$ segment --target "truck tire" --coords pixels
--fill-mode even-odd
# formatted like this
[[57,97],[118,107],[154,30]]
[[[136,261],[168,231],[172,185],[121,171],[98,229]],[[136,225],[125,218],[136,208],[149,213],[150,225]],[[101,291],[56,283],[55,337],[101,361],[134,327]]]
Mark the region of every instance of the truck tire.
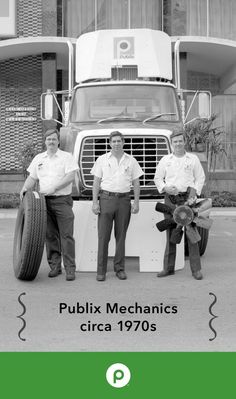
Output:
[[[201,227],[197,227],[198,230],[201,237],[201,239],[198,244],[199,246],[199,251],[201,257],[205,252],[207,246],[209,234],[209,230],[205,229]],[[185,234],[185,256],[189,256],[188,246],[186,236]]]
[[13,262],[15,277],[21,280],[30,281],[34,279],[38,272],[42,258],[46,233],[47,214],[44,196],[34,191],[27,191],[19,208],[16,221],[13,248]]

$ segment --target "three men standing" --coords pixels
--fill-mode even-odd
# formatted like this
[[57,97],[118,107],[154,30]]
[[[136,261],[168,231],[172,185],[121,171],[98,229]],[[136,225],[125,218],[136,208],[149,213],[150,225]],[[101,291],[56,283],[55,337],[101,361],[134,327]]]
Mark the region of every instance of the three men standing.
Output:
[[[118,278],[124,281],[127,277],[125,271],[125,241],[131,213],[139,213],[139,202],[140,190],[139,179],[144,173],[135,158],[124,152],[124,137],[119,131],[115,131],[110,134],[110,141],[111,151],[98,157],[90,173],[94,175],[92,212],[98,216],[98,243],[97,266],[97,280],[103,282],[106,278],[108,255],[108,249],[113,223],[116,243],[116,247],[114,259],[114,270]],[[71,154],[59,149],[59,137],[57,129],[49,129],[45,135],[45,142],[47,151],[36,156],[31,163],[28,169],[29,175],[25,182],[20,194],[22,199],[24,192],[34,187],[35,183],[39,182],[39,191],[45,195],[47,210],[47,222],[46,245],[48,262],[51,269],[48,277],[55,277],[61,273],[61,256],[65,267],[67,280],[75,280],[75,245],[73,234],[74,215],[72,209],[71,188],[78,166]],[[159,192],[165,194],[165,204],[170,205],[181,205],[187,201],[192,202],[197,194],[200,195],[205,179],[204,171],[197,156],[185,151],[184,131],[180,130],[172,133],[171,138],[173,153],[163,157],[156,168],[155,183]],[[171,241],[171,227],[167,232],[167,240],[164,258],[164,270],[156,275],[159,277],[164,277],[175,273],[176,244]],[[193,243],[188,239],[190,265],[194,279],[202,279],[200,258],[198,243]],[[134,200],[131,206],[130,191],[133,184]],[[187,190],[190,186],[190,198]]]
[[[135,214],[139,212],[139,198],[140,192],[139,177],[143,175],[143,171],[134,157],[124,152],[124,137],[119,131],[115,131],[110,134],[110,141],[111,151],[99,157],[96,161],[91,171],[94,176],[93,191],[93,204],[92,209],[94,214],[98,216],[98,244],[97,267],[97,281],[104,281],[106,277],[108,256],[108,249],[113,223],[114,221],[114,230],[116,243],[116,247],[114,259],[114,270],[119,279],[124,280],[128,277],[125,272],[125,245],[126,233],[129,225],[131,213]],[[134,198],[133,204],[131,206],[130,193],[132,183],[133,184]]]
[[[165,193],[165,203],[173,208],[173,205],[182,205],[187,201],[190,205],[195,199],[196,195],[200,195],[205,179],[204,171],[198,158],[195,154],[185,152],[185,146],[184,133],[181,129],[172,133],[170,137],[173,150],[173,153],[165,156],[161,159],[157,167],[154,180],[159,193]],[[158,277],[164,277],[175,273],[176,244],[170,241],[173,228],[166,229],[167,235],[167,239],[164,257],[163,271],[157,274]],[[188,238],[189,258],[191,271],[194,278],[200,281],[203,277],[201,271],[201,266],[198,243],[192,243]],[[190,189],[190,195],[187,190],[188,186]]]

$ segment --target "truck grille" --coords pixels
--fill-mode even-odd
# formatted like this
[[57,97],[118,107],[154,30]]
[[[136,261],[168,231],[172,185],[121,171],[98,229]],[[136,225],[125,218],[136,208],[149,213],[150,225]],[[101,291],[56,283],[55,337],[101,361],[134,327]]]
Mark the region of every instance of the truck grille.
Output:
[[[124,151],[134,157],[138,162],[145,175],[140,178],[140,184],[142,188],[154,188],[154,181],[153,181],[157,165],[161,158],[169,153],[169,146],[167,138],[163,136],[149,137],[151,136],[125,136],[125,140]],[[91,189],[93,182],[93,177],[90,172],[97,158],[105,153],[110,151],[109,138],[107,137],[86,137],[83,141],[81,149],[80,166],[82,181],[84,186]]]

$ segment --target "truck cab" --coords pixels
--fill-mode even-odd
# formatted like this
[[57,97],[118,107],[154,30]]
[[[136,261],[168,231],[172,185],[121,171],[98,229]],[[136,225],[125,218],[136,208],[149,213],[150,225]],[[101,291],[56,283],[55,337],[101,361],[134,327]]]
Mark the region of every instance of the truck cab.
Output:
[[[173,82],[171,40],[164,32],[147,29],[130,29],[128,30],[106,30],[87,33],[79,37],[76,44],[75,85],[73,81],[73,52],[70,50],[70,70],[67,109],[67,116],[63,115],[64,123],[60,130],[60,148],[72,153],[80,166],[73,193],[75,218],[76,261],[78,270],[96,270],[97,233],[96,228],[96,217],[91,211],[93,177],[90,172],[94,163],[99,156],[109,151],[109,136],[112,131],[119,130],[125,137],[124,151],[134,156],[145,173],[140,179],[141,191],[140,213],[132,217],[126,244],[126,255],[139,258],[139,271],[161,271],[165,244],[165,235],[157,231],[155,224],[161,217],[155,211],[155,203],[163,197],[157,190],[153,180],[157,164],[163,156],[171,152],[170,135],[175,128],[183,127],[183,97],[180,90]],[[57,103],[56,94],[49,91],[42,95],[43,119],[53,119],[58,121],[53,110],[53,103]],[[183,243],[178,246],[176,268],[182,268],[184,264],[184,247]],[[111,255],[115,246],[113,242],[110,251]]]
[[109,151],[109,135],[112,130],[121,130],[125,137],[125,145],[124,150],[135,157],[144,171],[144,175],[141,179],[141,197],[149,198],[156,197],[157,193],[153,180],[157,164],[162,156],[170,152],[169,136],[174,128],[182,123],[176,93],[172,84],[137,81],[124,81],[120,82],[86,83],[75,88],[71,108],[69,133],[67,129],[61,131],[62,147],[67,150],[74,148],[75,155],[79,162],[80,167],[78,193],[80,197],[91,198],[91,190],[93,179],[90,171],[97,157]]

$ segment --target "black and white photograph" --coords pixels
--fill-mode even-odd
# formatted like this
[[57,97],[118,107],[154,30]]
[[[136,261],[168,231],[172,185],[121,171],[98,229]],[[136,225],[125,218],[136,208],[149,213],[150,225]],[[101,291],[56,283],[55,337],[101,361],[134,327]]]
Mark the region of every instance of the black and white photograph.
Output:
[[0,352],[236,352],[236,271],[235,267],[236,245],[236,0],[0,0],[0,319]]

